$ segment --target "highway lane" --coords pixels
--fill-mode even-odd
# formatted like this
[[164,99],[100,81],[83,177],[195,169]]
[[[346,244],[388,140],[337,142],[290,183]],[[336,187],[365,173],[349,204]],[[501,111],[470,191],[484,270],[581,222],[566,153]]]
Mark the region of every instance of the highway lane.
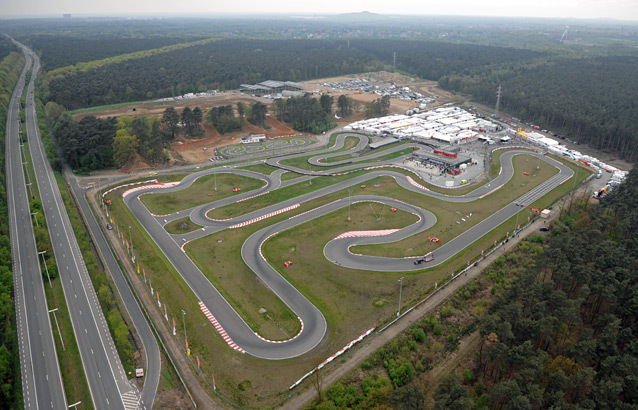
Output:
[[130,317],[144,346],[147,366],[140,404],[140,409],[151,409],[159,382],[161,366],[161,361],[158,343],[145,317],[126,280],[97,220],[87,202],[84,190],[78,184],[78,180],[67,170],[67,177],[87,223],[95,244],[99,250],[102,259],[110,273]]
[[[199,298],[214,315],[232,341],[248,353],[262,358],[277,359],[296,356],[311,349],[319,343],[325,333],[325,320],[319,311],[302,295],[289,284],[262,258],[256,257],[259,247],[253,238],[245,243],[242,249],[242,255],[245,261],[253,270],[300,318],[304,324],[303,331],[293,340],[273,345],[253,334],[240,317],[188,257],[179,248],[184,242],[217,232],[230,226],[286,207],[316,199],[333,192],[360,184],[377,176],[386,175],[394,177],[401,186],[407,189],[450,202],[466,202],[475,201],[489,194],[511,178],[514,171],[512,159],[515,155],[525,154],[538,155],[544,162],[555,162],[547,157],[527,151],[505,152],[501,157],[503,166],[501,174],[493,181],[463,196],[450,196],[422,189],[410,183],[405,175],[389,170],[374,171],[248,214],[225,221],[209,220],[205,215],[208,210],[265,192],[276,184],[271,177],[259,174],[260,178],[268,180],[268,185],[260,190],[249,192],[181,212],[181,216],[190,214],[192,220],[205,228],[183,235],[169,235],[162,227],[164,217],[153,217],[139,200],[139,196],[149,192],[175,192],[190,186],[200,175],[218,172],[231,172],[249,176],[258,174],[251,171],[219,168],[200,171],[196,177],[185,178],[182,183],[172,188],[162,189],[151,188],[129,194],[124,201]],[[402,271],[421,270],[429,266],[424,264],[415,266],[412,259],[361,257],[347,253],[347,246],[339,247],[344,253],[335,253],[329,242],[326,249],[326,256],[334,262],[351,268],[382,271]],[[467,246],[513,215],[519,207],[514,204],[510,204],[456,238],[441,251],[434,264],[440,263]],[[532,191],[541,196],[548,190],[572,176],[572,171],[556,161],[561,172]],[[423,231],[408,227],[387,237],[362,240],[379,241],[395,241]],[[344,206],[346,199],[311,212],[326,212]],[[308,216],[292,218],[277,225],[279,227],[302,223]],[[434,221],[428,211],[419,209],[416,213],[424,220]],[[270,227],[259,232],[263,241],[274,231]],[[309,328],[322,330],[310,332]]]
[[39,67],[39,58],[34,54],[34,67],[27,93],[26,112],[27,134],[39,190],[60,278],[63,288],[73,328],[93,403],[96,408],[113,409],[136,408],[138,400],[136,389],[129,382],[123,368],[80,251],[52,170],[48,162],[38,129],[33,95],[34,83]]
[[27,72],[32,63],[31,53],[23,49],[27,61],[14,91],[8,108],[6,132],[6,172],[8,208],[14,282],[18,340],[24,409],[58,409],[67,407],[67,403],[55,345],[49,310],[47,303],[32,222],[30,206],[30,199],[23,170],[23,161],[19,138],[19,106]]

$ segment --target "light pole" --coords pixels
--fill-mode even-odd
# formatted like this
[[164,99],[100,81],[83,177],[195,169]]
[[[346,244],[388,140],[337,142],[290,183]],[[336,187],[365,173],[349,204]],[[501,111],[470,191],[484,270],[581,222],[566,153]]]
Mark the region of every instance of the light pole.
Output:
[[38,214],[37,210],[36,212],[30,214],[33,216],[37,227],[39,227],[39,226],[36,215]]
[[351,198],[350,196],[352,192],[353,191],[349,189],[348,192],[348,217],[347,221],[350,222],[351,220],[350,207],[351,209]]
[[62,347],[64,352],[66,350],[64,345],[59,326],[55,312],[56,310],[57,312],[58,308],[54,308],[56,309],[49,310],[49,313],[53,313],[54,318],[59,335]]
[[398,281],[400,284],[399,305],[397,315],[398,318],[400,316],[401,308],[402,289],[402,284],[404,277],[401,277]]
[[133,245],[131,231],[131,225],[129,225],[129,234],[131,250],[131,256],[134,261],[135,256],[134,255]]
[[540,170],[541,157],[539,155],[538,160],[538,164],[536,169],[539,170]]
[[45,261],[44,257],[44,253],[46,253],[46,251],[42,251],[37,253],[40,255],[42,255],[43,264],[44,264],[48,279],[49,285],[50,283],[50,288],[52,288],[52,286],[48,270],[48,268]]
[[216,173],[214,173],[214,190],[217,191],[216,175]]
[[185,324],[185,314],[186,314],[184,310],[182,310],[183,322],[184,328],[185,340],[187,343],[187,336]]
[[[516,220],[514,228],[514,234],[516,233],[518,225],[520,210],[524,205],[516,203],[517,209]],[[519,207],[520,205],[520,208]]]
[[81,405],[81,401],[78,401],[78,402],[68,406],[69,410],[71,408],[73,408],[79,405],[80,403]]

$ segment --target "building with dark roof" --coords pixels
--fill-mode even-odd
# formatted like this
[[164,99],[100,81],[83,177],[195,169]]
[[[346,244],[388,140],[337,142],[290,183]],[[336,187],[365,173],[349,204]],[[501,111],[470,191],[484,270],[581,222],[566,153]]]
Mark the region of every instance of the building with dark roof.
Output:
[[290,81],[284,81],[286,82],[272,80],[268,80],[257,84],[240,84],[240,91],[255,95],[278,94],[285,90],[292,91],[299,91],[303,89],[303,85],[302,84]]

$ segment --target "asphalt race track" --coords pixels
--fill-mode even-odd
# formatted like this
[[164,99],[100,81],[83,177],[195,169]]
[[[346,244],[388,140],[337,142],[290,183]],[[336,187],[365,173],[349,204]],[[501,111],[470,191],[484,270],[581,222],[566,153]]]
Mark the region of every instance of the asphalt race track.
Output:
[[[265,160],[268,165],[306,175],[282,183],[279,170],[269,175],[227,167],[203,170],[185,177],[177,186],[162,189],[152,188],[130,193],[124,198],[124,202],[223,329],[218,328],[231,347],[257,357],[276,360],[296,357],[309,351],[319,344],[327,331],[326,320],[318,309],[278,273],[261,255],[261,244],[275,234],[349,205],[347,197],[295,216],[257,231],[244,242],[241,253],[244,261],[254,272],[302,321],[302,332],[287,341],[273,343],[254,333],[181,248],[187,242],[288,209],[338,191],[360,185],[378,176],[391,176],[402,188],[448,202],[472,202],[496,193],[514,174],[513,157],[521,154],[534,155],[560,170],[555,175],[437,249],[433,261],[415,265],[413,258],[388,258],[352,254],[349,250],[352,245],[395,242],[427,230],[436,223],[436,218],[428,210],[390,198],[373,195],[359,195],[352,197],[353,201],[375,201],[416,214],[420,220],[416,223],[382,236],[334,239],[324,246],[324,256],[335,264],[354,269],[395,272],[422,270],[442,263],[471,244],[533,202],[572,177],[574,171],[561,163],[541,154],[524,150],[508,150],[501,155],[502,170],[498,177],[463,196],[449,196],[420,187],[403,174],[382,166],[398,166],[402,158],[373,163],[375,169],[367,173],[268,207],[227,220],[211,220],[206,215],[210,210],[322,175],[329,175],[371,167],[366,161],[410,147],[423,147],[418,144],[403,144],[376,153],[327,164],[320,163],[327,157],[357,153],[367,145],[367,137],[355,134],[340,134],[331,148],[313,153],[302,153]],[[156,192],[176,192],[189,186],[199,177],[213,173],[232,173],[265,180],[266,184],[263,188],[168,215],[158,216],[152,215],[139,199],[140,195]],[[171,235],[162,228],[167,222],[186,216],[204,228],[182,235]],[[283,159],[313,156],[307,161],[318,166],[330,166],[330,170],[314,171],[280,164]],[[358,143],[353,149],[335,152],[341,149],[347,136],[359,137]]]

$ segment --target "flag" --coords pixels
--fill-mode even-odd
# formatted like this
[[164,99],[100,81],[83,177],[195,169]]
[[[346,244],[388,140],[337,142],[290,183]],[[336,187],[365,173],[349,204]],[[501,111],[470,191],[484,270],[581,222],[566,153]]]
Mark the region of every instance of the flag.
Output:
[[161,304],[160,300],[159,291],[157,293],[157,300],[159,308],[161,308]]
[[173,335],[176,336],[176,325],[175,318],[173,318]]
[[139,275],[140,271],[140,266],[141,265],[137,264],[137,272]]
[[200,360],[198,355],[197,357],[198,371],[200,370],[201,365]]

